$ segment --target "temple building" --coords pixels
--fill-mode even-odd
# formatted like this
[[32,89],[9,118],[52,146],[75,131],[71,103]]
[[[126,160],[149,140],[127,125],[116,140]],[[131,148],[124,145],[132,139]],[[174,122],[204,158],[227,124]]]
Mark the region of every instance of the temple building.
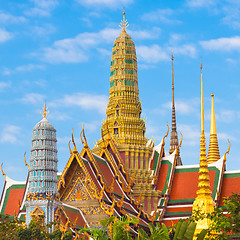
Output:
[[[99,221],[109,216],[131,216],[139,219],[139,224],[131,227],[133,232],[139,227],[148,229],[148,223],[159,221],[169,226],[176,222],[181,218],[189,218],[192,214],[192,210],[212,211],[214,207],[223,206],[223,199],[235,192],[240,192],[240,171],[226,171],[226,155],[230,149],[230,142],[227,152],[221,156],[219,151],[214,106],[214,99],[212,94],[211,128],[209,149],[207,154],[204,129],[203,86],[202,66],[201,76],[201,110],[200,158],[193,153],[193,158],[200,159],[200,165],[183,165],[185,156],[180,156],[180,149],[183,137],[178,137],[174,93],[173,53],[171,57],[172,63],[172,74],[170,78],[172,82],[172,123],[170,134],[168,125],[166,129],[166,135],[162,137],[162,141],[155,145],[154,141],[146,137],[146,131],[145,120],[141,118],[142,108],[139,99],[137,57],[134,43],[127,31],[128,24],[125,18],[125,12],[123,12],[123,19],[121,23],[122,32],[114,42],[111,61],[109,99],[106,111],[106,118],[101,127],[101,137],[97,142],[94,148],[90,149],[84,127],[80,133],[82,146],[76,146],[73,131],[69,145],[70,156],[62,173],[57,176],[57,154],[55,130],[53,126],[46,118],[46,105],[43,111],[43,119],[33,128],[33,133],[30,163],[26,182],[18,182],[7,177],[2,167],[2,172],[5,176],[5,183],[0,202],[0,213],[16,216],[29,222],[31,218],[42,215],[47,223],[59,218],[63,230],[68,227],[74,230],[86,226],[99,226]],[[165,140],[169,136],[170,142],[169,153],[165,148]],[[207,203],[207,209],[201,209],[202,203]],[[200,229],[206,223],[200,222],[197,229]]]

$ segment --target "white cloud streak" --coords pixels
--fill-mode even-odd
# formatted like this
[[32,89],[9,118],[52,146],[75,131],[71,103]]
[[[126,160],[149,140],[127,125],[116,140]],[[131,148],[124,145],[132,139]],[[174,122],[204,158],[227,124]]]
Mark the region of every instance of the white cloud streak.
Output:
[[188,56],[192,58],[196,57],[196,47],[192,44],[183,44],[185,45],[177,46],[169,47],[169,50],[173,51],[175,55],[184,55]]
[[147,13],[142,16],[142,19],[144,19],[144,21],[160,22],[168,24],[178,24],[182,22],[174,19],[174,15],[175,11],[171,9],[157,9],[157,10]]
[[195,146],[199,145],[200,133],[199,126],[194,125],[178,124],[178,132],[181,132],[183,135],[183,145],[186,146]]
[[77,0],[75,1],[85,6],[101,7],[112,8],[122,8],[131,4],[135,1],[131,0],[100,0]]
[[43,102],[45,98],[45,96],[41,94],[37,93],[29,93],[25,95],[21,100],[23,103],[28,104],[38,104]]
[[194,58],[196,55],[196,50],[195,46],[191,44],[187,44],[178,46],[166,47],[162,47],[156,44],[149,46],[136,46],[138,58],[141,61],[148,63],[156,63],[162,61],[169,61],[171,51],[173,51],[175,55],[183,55],[188,56]]
[[136,47],[137,51],[137,55],[139,60],[144,62],[151,63],[156,63],[160,61],[164,61],[169,60],[169,55],[166,51],[166,50],[162,48],[158,45],[154,44],[156,45],[148,46],[138,46]]
[[235,37],[223,38],[213,39],[205,41],[200,41],[200,45],[205,49],[207,50],[227,51],[240,51],[240,36],[233,36]]
[[[102,47],[97,47],[100,45],[108,44],[113,42],[120,33],[121,29],[105,28],[100,31],[95,33],[91,33],[87,32],[78,34],[75,38],[68,38],[56,41],[55,41],[51,47],[44,48],[42,52],[34,53],[34,55],[40,56],[41,59],[49,63],[56,63],[54,64],[63,63],[70,63],[85,62],[89,60],[90,54],[89,50],[93,48],[98,49],[104,55],[108,54],[108,51],[104,51]],[[133,36],[137,39],[151,39],[158,38],[161,30],[158,28],[153,28],[152,30],[148,30],[130,31]]]
[[11,82],[2,82],[4,81],[0,82],[0,91],[1,91],[6,88],[11,86]]
[[14,16],[8,13],[4,13],[3,11],[0,11],[0,22],[3,23],[8,23],[6,24],[13,23],[23,23],[27,21],[27,19],[25,17],[21,16]]
[[217,1],[215,0],[187,0],[186,3],[187,6],[193,8],[209,7],[216,4]]
[[17,72],[27,72],[35,70],[44,70],[45,68],[45,66],[38,64],[27,64],[25,65],[17,66],[15,69],[3,68],[2,74],[5,75],[10,75]]
[[102,114],[104,114],[106,110],[106,107],[108,99],[107,96],[103,95],[94,95],[86,93],[74,93],[76,94],[69,95],[65,95],[62,99],[58,99],[50,103],[49,102],[49,106],[56,107],[73,107],[77,106],[83,109],[88,110],[95,110]]
[[[177,113],[178,114],[184,115],[195,114],[199,111],[199,106],[200,102],[198,98],[191,98],[193,99],[179,100],[180,99],[175,100],[175,105]],[[168,102],[162,105],[163,108],[171,109],[172,105],[172,102]]]
[[25,11],[25,14],[28,16],[33,16],[48,17],[50,16],[52,11],[59,5],[58,0],[30,0],[33,2],[34,6],[34,7],[29,9]]
[[0,43],[6,42],[7,41],[11,39],[12,37],[13,39],[13,37],[12,33],[9,32],[4,29],[1,29],[0,27]]
[[27,71],[31,71],[37,69],[44,69],[46,68],[42,65],[36,64],[26,64],[28,65],[23,65],[16,67],[15,71],[25,72]]
[[7,125],[2,129],[0,142],[3,143],[14,143],[18,142],[18,138],[21,131],[21,128],[19,126],[11,125]]

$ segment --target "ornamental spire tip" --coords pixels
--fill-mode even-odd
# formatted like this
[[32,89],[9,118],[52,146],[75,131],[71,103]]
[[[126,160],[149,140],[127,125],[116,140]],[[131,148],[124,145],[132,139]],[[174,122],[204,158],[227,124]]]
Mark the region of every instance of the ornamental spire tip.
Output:
[[45,103],[43,108],[40,112],[44,119],[45,117],[46,119],[46,117],[49,113],[48,107],[46,107],[46,103]]
[[123,8],[123,19],[122,19],[120,24],[119,27],[122,28],[122,32],[126,32],[126,28],[129,26],[128,22],[125,18],[125,11]]

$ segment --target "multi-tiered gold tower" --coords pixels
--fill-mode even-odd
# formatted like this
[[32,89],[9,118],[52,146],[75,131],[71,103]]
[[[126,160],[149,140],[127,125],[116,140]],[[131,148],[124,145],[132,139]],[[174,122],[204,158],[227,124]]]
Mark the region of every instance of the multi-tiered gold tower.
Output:
[[[145,121],[141,117],[141,103],[139,100],[138,77],[137,70],[137,59],[135,45],[133,41],[126,31],[128,24],[125,18],[125,12],[123,12],[123,19],[120,26],[122,30],[121,34],[115,40],[112,51],[110,80],[109,101],[106,112],[107,118],[102,125],[102,138],[105,138],[109,132],[111,136],[115,141],[122,158],[126,167],[129,171],[131,173],[133,169],[143,170],[148,168],[148,161],[152,152],[152,143],[147,146],[148,140],[145,136],[146,127],[145,126]],[[100,138],[94,151],[98,151],[104,140]]]
[[[120,26],[122,30],[121,34],[115,40],[112,51],[109,99],[106,112],[107,118],[102,125],[102,137],[97,143],[93,151],[98,154],[109,134],[114,140],[124,165],[131,176],[135,175],[135,184],[133,190],[134,196],[139,197],[141,194],[141,199],[145,210],[151,212],[151,210],[156,208],[161,192],[154,190],[152,171],[149,168],[149,162],[152,155],[154,142],[145,137],[146,128],[145,125],[145,121],[141,117],[142,108],[139,99],[138,79],[137,68],[137,59],[135,45],[133,41],[126,31],[128,24],[125,18],[125,13],[123,10],[123,19]],[[146,198],[149,200],[146,207]]]
[[[210,180],[209,175],[207,158],[206,149],[205,135],[204,126],[204,113],[203,92],[202,67],[202,62],[201,64],[201,130],[200,147],[200,151],[199,176],[199,180],[198,185],[197,196],[194,202],[193,201],[193,206],[192,210],[194,215],[194,211],[198,211],[203,214],[208,214],[214,211],[215,204],[211,196],[212,194],[210,188]],[[198,221],[197,224],[195,232],[195,236],[200,233],[202,229],[208,229],[209,226],[211,222],[211,220],[205,217],[204,219]]]

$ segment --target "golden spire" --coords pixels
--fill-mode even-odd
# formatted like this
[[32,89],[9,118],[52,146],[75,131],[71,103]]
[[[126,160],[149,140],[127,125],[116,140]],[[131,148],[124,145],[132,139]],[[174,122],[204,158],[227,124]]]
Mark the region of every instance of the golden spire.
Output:
[[[174,57],[172,52],[171,56],[172,64],[172,128],[171,132],[170,145],[169,154],[172,154],[178,146],[178,139],[176,123],[175,105],[174,94],[174,78],[173,63]],[[183,165],[182,164],[180,156],[180,150],[178,150],[178,154],[177,163],[175,164],[179,165]]]
[[208,154],[208,164],[218,161],[220,158],[219,146],[218,145],[217,132],[215,116],[214,103],[214,94],[211,94],[212,98],[211,118],[210,133],[210,138]]
[[[208,166],[206,152],[206,146],[204,128],[204,112],[203,91],[202,69],[202,61],[200,66],[201,70],[201,129],[200,148],[200,152],[199,177],[198,188],[197,192],[197,196],[193,204],[193,208],[192,209],[194,213],[194,211],[198,211],[201,213],[205,214],[213,212],[214,208],[215,205],[211,196],[210,184]],[[205,218],[203,220],[199,220],[197,223],[195,234],[198,234],[202,229],[206,229],[208,228],[211,221],[209,219]]]
[[121,20],[121,22],[119,26],[121,29],[122,27],[122,32],[126,32],[126,28],[129,26],[128,22],[125,18],[125,11],[123,8],[123,20]]
[[46,118],[46,117],[49,113],[48,107],[46,107],[46,103],[45,103],[43,108],[40,113],[42,113],[40,114],[44,117],[42,118]]
[[173,57],[173,52],[171,53],[172,67],[172,105],[174,106],[175,105],[174,98],[174,76],[173,65],[174,55]]

